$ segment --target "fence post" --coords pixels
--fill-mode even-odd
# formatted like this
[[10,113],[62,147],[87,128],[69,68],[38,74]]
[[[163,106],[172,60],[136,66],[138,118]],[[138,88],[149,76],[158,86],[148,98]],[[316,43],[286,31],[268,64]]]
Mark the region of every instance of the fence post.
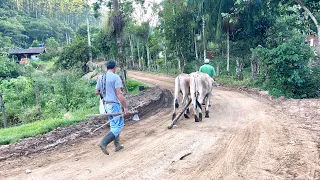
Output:
[[4,126],[5,129],[6,127],[7,129],[8,125],[6,118],[5,112],[5,108],[2,96],[2,93],[0,93],[0,103],[2,111],[2,115]]
[[37,86],[35,90],[37,91],[35,91],[36,99],[37,106],[38,110],[38,114],[41,118],[42,115],[41,106],[40,98],[39,89]]

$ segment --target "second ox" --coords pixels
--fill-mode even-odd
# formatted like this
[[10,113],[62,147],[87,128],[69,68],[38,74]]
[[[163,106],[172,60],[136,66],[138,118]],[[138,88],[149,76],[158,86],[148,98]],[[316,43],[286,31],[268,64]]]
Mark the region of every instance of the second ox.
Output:
[[209,111],[208,109],[209,105],[209,101],[213,94],[213,89],[215,81],[208,75],[204,73],[199,72],[195,72],[190,74],[190,93],[192,101],[192,106],[193,104],[195,122],[203,121],[202,120],[202,107],[201,105],[204,101],[206,98],[205,107],[205,117],[209,119]]

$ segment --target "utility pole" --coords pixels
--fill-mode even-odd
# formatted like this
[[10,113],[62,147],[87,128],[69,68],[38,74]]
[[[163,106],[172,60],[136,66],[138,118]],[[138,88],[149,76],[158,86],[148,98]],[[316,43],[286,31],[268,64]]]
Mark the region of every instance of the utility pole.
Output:
[[4,105],[2,93],[0,93],[0,103],[2,111],[2,115],[4,126],[4,128],[7,128],[8,126],[5,113],[5,106]]
[[89,54],[89,62],[92,63],[92,59],[91,44],[90,34],[89,19],[89,12],[87,15],[87,26],[88,40]]

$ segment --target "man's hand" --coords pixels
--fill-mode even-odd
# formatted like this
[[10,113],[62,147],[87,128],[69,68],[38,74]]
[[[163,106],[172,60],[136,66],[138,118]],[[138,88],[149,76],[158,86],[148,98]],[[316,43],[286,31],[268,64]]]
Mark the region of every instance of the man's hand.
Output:
[[130,114],[127,108],[124,108],[124,116],[129,116]]
[[124,97],[120,88],[116,88],[116,93],[119,100],[124,110],[124,115],[127,116],[129,115],[128,107],[124,99]]

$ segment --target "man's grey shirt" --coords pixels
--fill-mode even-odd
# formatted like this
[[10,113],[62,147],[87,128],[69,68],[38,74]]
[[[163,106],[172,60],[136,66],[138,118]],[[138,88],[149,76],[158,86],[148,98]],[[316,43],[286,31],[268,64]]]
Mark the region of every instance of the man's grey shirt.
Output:
[[[101,95],[104,94],[106,94],[107,95],[103,97],[103,100],[106,102],[114,102],[119,103],[116,92],[116,88],[122,88],[122,82],[119,76],[118,75],[111,72],[108,72],[104,75],[106,75],[105,82],[101,82],[103,81],[102,77],[104,76],[100,76],[97,81],[96,90],[99,90]],[[101,92],[103,91],[102,87],[105,87],[105,93]],[[105,83],[105,86],[102,85],[102,83]]]

